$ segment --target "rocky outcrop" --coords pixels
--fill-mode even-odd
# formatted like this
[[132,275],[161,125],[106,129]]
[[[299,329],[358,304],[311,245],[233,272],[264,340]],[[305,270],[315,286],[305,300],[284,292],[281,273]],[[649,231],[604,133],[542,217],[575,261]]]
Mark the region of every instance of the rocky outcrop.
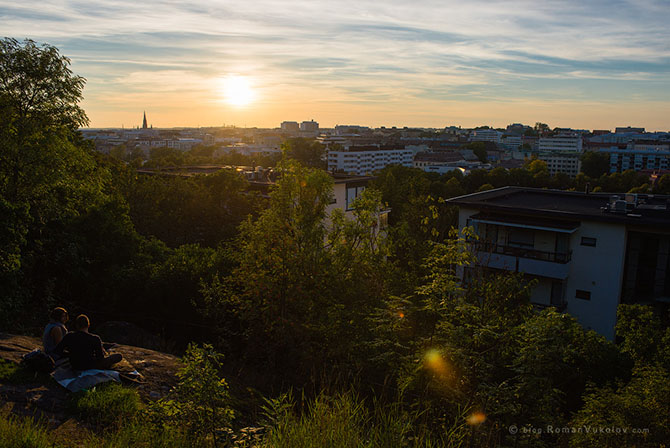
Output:
[[[48,422],[53,429],[69,432],[68,428],[77,423],[67,416],[66,408],[69,392],[54,381],[47,381],[36,375],[33,382],[30,378],[19,383],[3,383],[0,378],[0,411],[8,411],[16,414],[37,416]],[[176,383],[177,379],[175,374],[179,367],[179,360],[175,356],[148,349],[127,345],[119,345],[111,350],[124,356],[124,361],[118,367],[121,372],[135,370],[143,376],[136,386],[144,400],[153,400],[163,397]],[[0,359],[12,362],[19,363],[24,354],[41,347],[41,341],[33,337],[0,333]]]

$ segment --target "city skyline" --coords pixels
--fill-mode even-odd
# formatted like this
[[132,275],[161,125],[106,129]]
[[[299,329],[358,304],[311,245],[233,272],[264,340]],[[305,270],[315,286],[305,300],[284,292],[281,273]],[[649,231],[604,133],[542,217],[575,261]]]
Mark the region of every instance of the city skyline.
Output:
[[670,105],[670,31],[665,24],[670,16],[670,6],[661,2],[597,1],[584,5],[574,1],[552,2],[420,2],[409,5],[399,1],[338,3],[337,9],[326,2],[202,2],[190,5],[167,2],[136,3],[125,0],[82,2],[57,0],[13,2],[0,0],[1,35],[50,43],[72,60],[72,71],[87,78],[83,105],[94,127],[133,127],[139,124],[138,113],[145,110],[153,127],[237,125],[276,128],[282,120],[317,120],[325,128],[338,124],[439,127],[447,125],[503,127],[514,122],[532,124],[539,120],[553,127],[604,129],[630,125],[666,131]]

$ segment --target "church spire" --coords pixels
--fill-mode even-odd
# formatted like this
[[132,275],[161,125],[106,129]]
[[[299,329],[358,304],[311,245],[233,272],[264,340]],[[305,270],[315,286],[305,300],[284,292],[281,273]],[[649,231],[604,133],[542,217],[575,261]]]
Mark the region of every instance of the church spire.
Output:
[[147,129],[148,128],[147,124],[146,113],[144,110],[143,123],[142,129],[143,127],[143,129]]

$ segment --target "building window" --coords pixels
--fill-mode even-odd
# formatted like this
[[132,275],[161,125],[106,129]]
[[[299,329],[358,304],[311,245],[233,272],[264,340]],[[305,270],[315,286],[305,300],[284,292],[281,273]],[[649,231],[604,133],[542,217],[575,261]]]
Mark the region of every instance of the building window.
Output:
[[583,246],[596,247],[597,240],[596,238],[588,237],[582,237],[581,240],[581,245]]
[[353,209],[353,204],[355,199],[365,190],[364,186],[355,187],[351,187],[347,186],[346,191],[346,210],[348,211]]
[[524,229],[510,229],[508,236],[508,242],[509,246],[524,248],[528,248],[532,249],[534,246],[534,232]]
[[586,300],[590,300],[591,296],[591,292],[590,291],[580,290],[576,290],[575,297],[579,299]]

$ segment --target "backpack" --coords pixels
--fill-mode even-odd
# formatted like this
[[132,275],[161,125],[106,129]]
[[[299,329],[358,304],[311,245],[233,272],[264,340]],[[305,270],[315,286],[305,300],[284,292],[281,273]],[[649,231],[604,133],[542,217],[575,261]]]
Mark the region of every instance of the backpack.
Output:
[[22,359],[22,363],[27,367],[35,371],[43,373],[51,373],[55,367],[55,363],[53,359],[48,355],[39,349],[36,349],[31,352],[23,355]]

